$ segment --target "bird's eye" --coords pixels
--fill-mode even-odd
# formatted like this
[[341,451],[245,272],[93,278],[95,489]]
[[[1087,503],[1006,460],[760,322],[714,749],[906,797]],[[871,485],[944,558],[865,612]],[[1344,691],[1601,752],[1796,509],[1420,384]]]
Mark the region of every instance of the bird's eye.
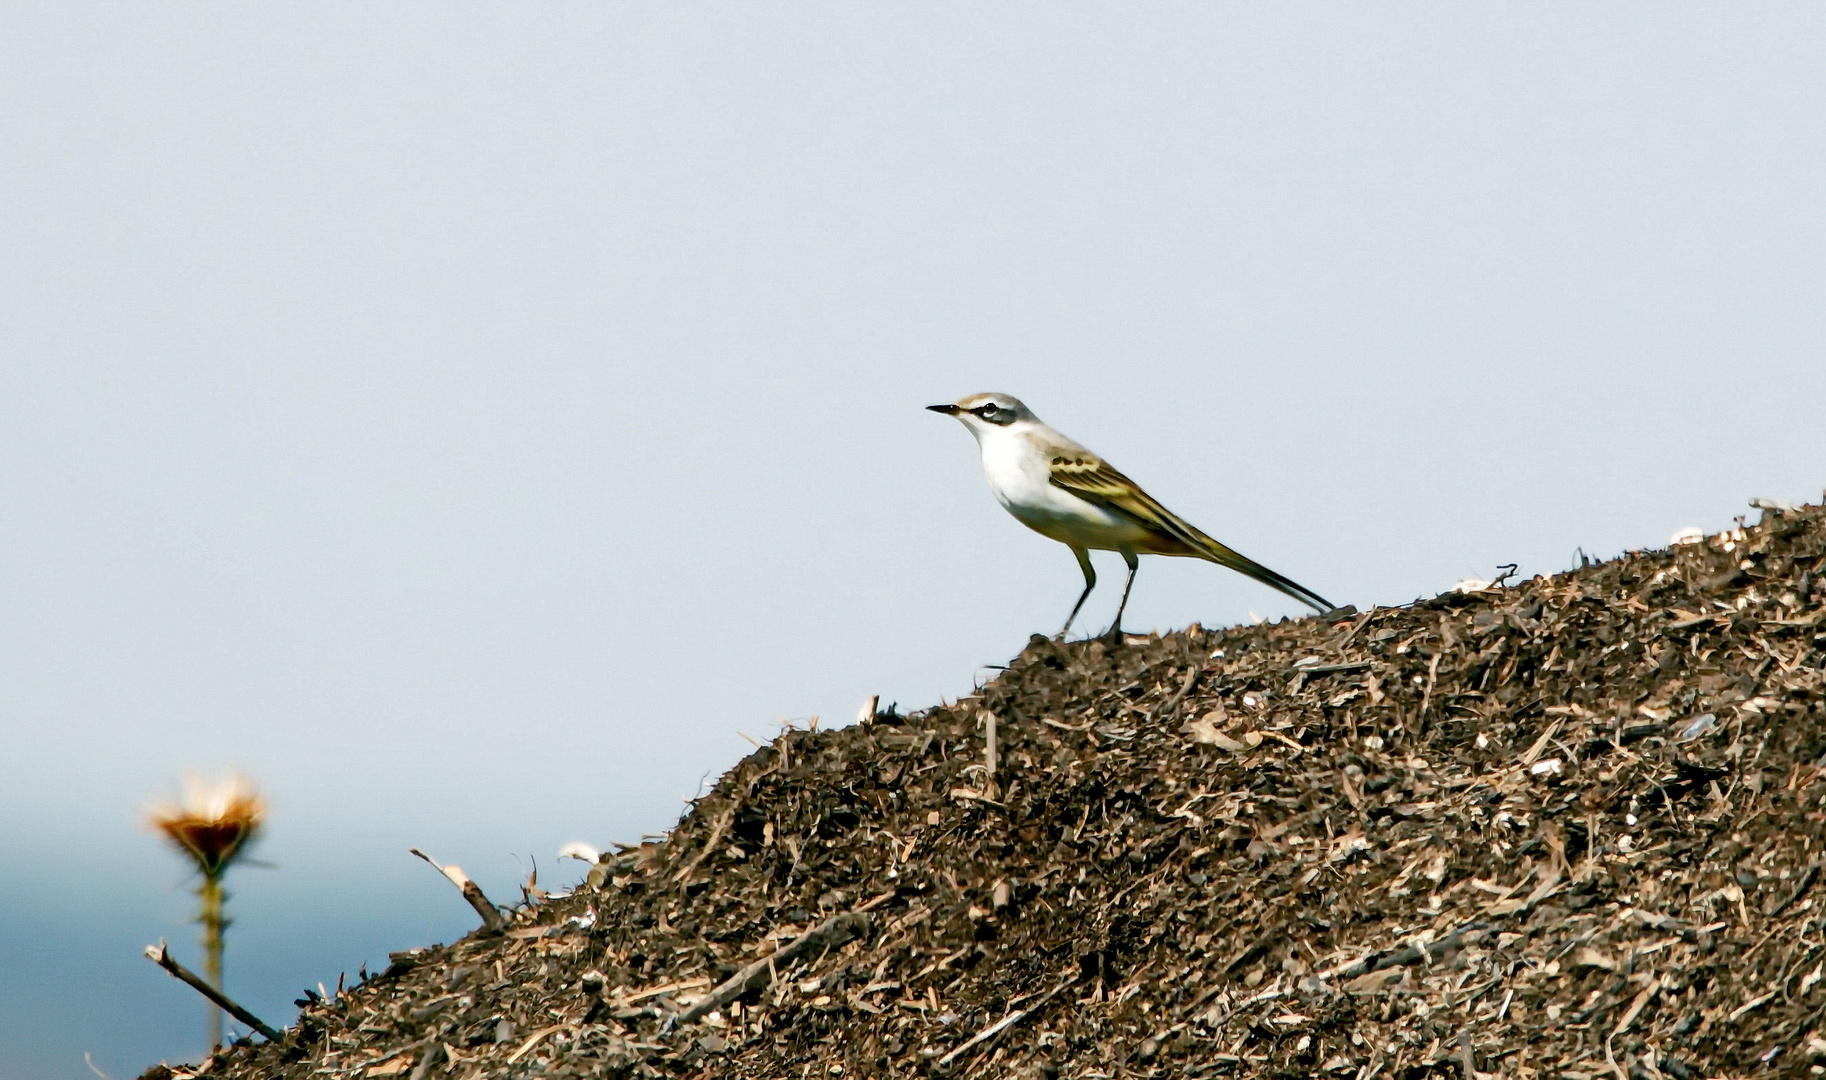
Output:
[[978,407],[974,412],[981,417],[985,419],[989,419],[994,416],[997,411],[997,405],[990,403]]

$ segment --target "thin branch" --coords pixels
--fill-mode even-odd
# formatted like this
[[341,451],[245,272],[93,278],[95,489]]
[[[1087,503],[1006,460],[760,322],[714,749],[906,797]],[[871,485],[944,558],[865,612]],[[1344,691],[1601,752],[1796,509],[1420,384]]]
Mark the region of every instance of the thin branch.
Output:
[[1427,712],[1436,683],[1437,675],[1442,653],[1435,653],[1430,662],[1428,672],[1428,676],[1418,716],[1417,722],[1423,731]]
[[733,798],[715,822],[709,836],[704,845],[672,878],[675,883],[683,882],[708,858],[715,852],[731,825],[741,806],[741,801]]
[[995,713],[990,710],[984,709],[979,711],[979,718],[985,730],[985,768],[984,793],[992,799],[999,794],[996,782],[996,776],[999,768],[998,719]]
[[1013,1011],[1001,1020],[982,1031],[938,1060],[936,1066],[941,1071],[948,1069],[954,1061],[969,1051],[990,1040],[1036,1011],[1062,989],[1074,980],[1068,977],[1043,994],[1027,1007]]
[[679,1024],[694,1022],[750,992],[767,986],[775,976],[776,968],[784,966],[814,948],[840,945],[855,937],[866,935],[872,926],[869,917],[861,912],[848,912],[834,917],[812,928],[791,942],[765,957],[752,963],[719,985],[706,997],[692,1006],[678,1017]]
[[1370,955],[1318,976],[1320,980],[1349,980],[1381,969],[1418,964],[1429,964],[1466,943],[1466,938],[1489,929],[1488,924],[1479,923],[1454,929],[1445,938],[1423,945],[1410,945],[1403,948]]
[[505,928],[505,921],[497,908],[488,899],[478,886],[456,864],[442,865],[417,848],[410,848],[410,852],[426,862],[438,871],[460,890],[464,898],[482,919],[484,930],[493,934]]
[[1373,665],[1371,661],[1355,661],[1330,664],[1322,664],[1292,669],[1293,672],[1316,676],[1320,675],[1348,673],[1370,669]]
[[1816,860],[1808,865],[1804,871],[1800,880],[1788,896],[1777,904],[1765,918],[1772,919],[1780,915],[1806,894],[1818,880],[1820,875],[1820,862]]
[[425,1080],[429,1075],[432,1069],[442,1061],[446,1054],[443,1044],[434,1039],[429,1046],[425,1049],[409,1075],[408,1080]]
[[1204,673],[1204,667],[1194,664],[1188,672],[1181,685],[1172,697],[1149,715],[1148,720],[1162,718],[1169,723],[1174,719],[1180,706],[1189,694],[1197,681]]
[[270,1042],[282,1042],[282,1035],[170,957],[166,944],[162,938],[158,945],[145,947],[145,955],[181,981],[186,983],[241,1022],[259,1033]]

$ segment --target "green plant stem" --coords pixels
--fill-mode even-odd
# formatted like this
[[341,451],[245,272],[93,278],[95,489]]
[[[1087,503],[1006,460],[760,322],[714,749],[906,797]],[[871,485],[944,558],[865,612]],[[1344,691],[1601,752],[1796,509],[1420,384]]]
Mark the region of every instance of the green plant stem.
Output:
[[[223,988],[222,958],[223,952],[223,893],[220,874],[205,874],[199,893],[201,901],[199,920],[202,925],[206,975],[212,986],[220,993]],[[212,1003],[209,1008],[209,1046],[213,1049],[221,1045],[223,1037],[223,1015],[220,1007]]]

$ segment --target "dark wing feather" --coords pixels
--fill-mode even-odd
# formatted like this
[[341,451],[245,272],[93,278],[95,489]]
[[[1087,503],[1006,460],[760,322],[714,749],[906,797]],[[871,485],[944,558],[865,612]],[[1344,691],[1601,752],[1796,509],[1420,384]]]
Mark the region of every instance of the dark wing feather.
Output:
[[1168,510],[1126,476],[1091,453],[1055,454],[1051,459],[1050,482],[1074,495],[1133,519],[1158,536],[1159,542],[1151,549],[1156,553],[1200,557],[1230,568],[1286,594],[1324,613],[1335,606],[1314,592],[1223,545]]

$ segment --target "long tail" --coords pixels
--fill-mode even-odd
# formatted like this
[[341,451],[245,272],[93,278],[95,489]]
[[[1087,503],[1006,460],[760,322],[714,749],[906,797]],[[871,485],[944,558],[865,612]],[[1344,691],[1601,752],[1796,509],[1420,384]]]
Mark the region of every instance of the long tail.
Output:
[[1271,587],[1313,608],[1321,614],[1334,610],[1336,606],[1315,592],[1268,568],[1242,555],[1195,529],[1190,529],[1198,543],[1194,546],[1198,556],[1234,570]]

